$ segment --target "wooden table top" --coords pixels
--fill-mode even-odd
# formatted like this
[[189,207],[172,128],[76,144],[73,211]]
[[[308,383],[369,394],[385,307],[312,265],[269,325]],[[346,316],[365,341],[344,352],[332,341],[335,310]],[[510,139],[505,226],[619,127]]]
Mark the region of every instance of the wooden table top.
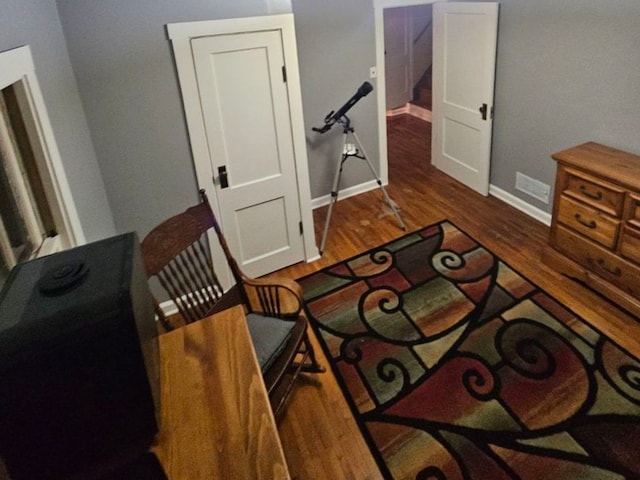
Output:
[[152,448],[170,480],[229,479],[290,479],[289,473],[265,387],[246,324],[242,307],[238,306],[160,336],[161,406],[160,431]]

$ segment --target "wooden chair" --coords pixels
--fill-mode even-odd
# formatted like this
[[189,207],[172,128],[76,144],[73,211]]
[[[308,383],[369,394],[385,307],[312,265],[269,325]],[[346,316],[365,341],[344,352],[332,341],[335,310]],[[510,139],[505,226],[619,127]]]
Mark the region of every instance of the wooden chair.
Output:
[[[253,279],[244,275],[232,255],[207,199],[205,192],[200,190],[202,202],[168,219],[153,229],[142,241],[141,247],[148,278],[155,277],[177,307],[183,321],[188,324],[239,303],[244,304],[249,329],[275,416],[278,417],[296,379],[301,372],[323,372],[324,368],[318,364],[313,347],[307,335],[307,321],[303,314],[302,290],[298,283],[290,279],[267,280]],[[214,267],[206,234],[212,227],[215,231],[236,283],[227,293],[223,291]],[[175,328],[175,322],[170,321],[156,302],[156,312],[164,328],[168,330]]]

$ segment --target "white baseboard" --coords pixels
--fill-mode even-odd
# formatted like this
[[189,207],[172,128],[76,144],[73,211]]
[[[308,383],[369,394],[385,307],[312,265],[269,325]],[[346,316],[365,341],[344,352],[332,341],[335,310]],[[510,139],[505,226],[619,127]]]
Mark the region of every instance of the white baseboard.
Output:
[[408,103],[404,105],[403,106],[388,110],[386,110],[386,115],[387,117],[391,117],[405,114],[409,114],[409,105]]
[[[338,201],[367,192],[374,189],[379,188],[376,181],[374,180],[363,183],[338,191]],[[311,200],[312,209],[314,209],[329,205],[332,195],[328,194]]]
[[[178,308],[176,304],[173,300],[167,300],[159,304],[159,305],[164,314],[168,316],[171,315],[176,314],[179,312]],[[202,289],[201,292],[208,290],[212,290],[212,288]],[[206,295],[213,294],[213,292],[208,293],[210,294],[204,293],[201,295]],[[182,299],[186,299],[187,295],[183,295]],[[225,293],[228,291],[226,289]],[[188,295],[193,295],[192,293]]]
[[521,211],[544,224],[550,227],[551,223],[551,214],[531,205],[517,197],[493,185],[490,185],[489,194],[499,199],[513,207]]
[[432,123],[432,111],[426,109],[419,106],[413,104],[409,104],[409,114],[413,116],[421,119],[430,123]]
[[411,103],[408,103],[403,106],[390,110],[386,110],[386,116],[389,117],[406,114],[419,118],[432,124],[432,111],[428,110],[424,108]]
[[[489,194],[497,198],[511,206],[521,211],[540,222],[548,226],[551,226],[551,214],[548,213],[526,202],[494,185],[490,185]],[[354,186],[339,191],[339,196],[338,201],[347,198],[378,188],[377,182],[375,180]],[[320,197],[314,198],[311,203],[313,209],[319,208],[328,205],[331,199],[331,194]]]

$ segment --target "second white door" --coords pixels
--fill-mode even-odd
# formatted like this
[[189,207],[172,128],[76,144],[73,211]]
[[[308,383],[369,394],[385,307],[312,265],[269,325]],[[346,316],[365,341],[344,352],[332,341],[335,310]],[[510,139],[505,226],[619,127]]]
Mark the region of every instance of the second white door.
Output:
[[277,30],[205,37],[192,40],[195,68],[211,164],[211,169],[221,218],[220,222],[235,258],[248,275],[258,276],[304,259],[303,239],[300,228],[301,220],[292,137],[292,133],[281,32]]
[[489,185],[496,48],[498,11],[498,3],[478,3],[448,2],[434,4],[433,121],[432,144],[432,162],[438,168],[483,195],[488,195]]

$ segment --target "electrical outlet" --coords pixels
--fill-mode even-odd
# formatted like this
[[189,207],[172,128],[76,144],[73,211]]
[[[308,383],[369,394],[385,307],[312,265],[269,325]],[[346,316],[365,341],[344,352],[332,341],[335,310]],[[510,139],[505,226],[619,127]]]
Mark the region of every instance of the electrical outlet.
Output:
[[546,184],[521,173],[517,171],[516,176],[516,183],[515,188],[539,200],[544,203],[549,203],[550,191],[550,186]]
[[377,69],[374,65],[373,67],[370,67],[369,74],[371,79],[377,78]]

